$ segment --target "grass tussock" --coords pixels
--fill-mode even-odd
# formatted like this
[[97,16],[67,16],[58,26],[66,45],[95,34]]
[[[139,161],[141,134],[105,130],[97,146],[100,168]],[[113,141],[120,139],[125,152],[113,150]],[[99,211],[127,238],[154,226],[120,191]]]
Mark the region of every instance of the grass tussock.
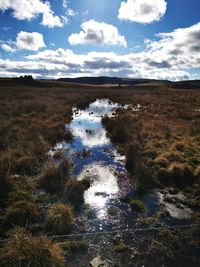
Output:
[[67,205],[61,204],[54,204],[48,209],[46,217],[46,227],[47,231],[52,233],[55,234],[67,234],[71,231],[73,220],[73,212],[71,207]]
[[64,255],[63,251],[58,243],[54,243],[52,240],[45,236],[33,237],[26,229],[22,228],[17,228],[10,232],[9,236],[0,252],[0,261],[2,267],[28,267],[26,266],[33,267],[60,267],[64,266]]
[[146,228],[152,225],[156,222],[156,218],[152,217],[149,217],[145,218],[138,218],[136,221],[136,226],[139,227]]
[[193,168],[187,163],[182,163],[174,162],[167,168],[162,168],[157,172],[157,176],[162,185],[169,186],[174,185],[179,187],[183,187],[188,185],[192,185],[195,182],[196,178]]
[[68,161],[69,160],[64,159],[57,165],[56,165],[52,162],[51,162],[48,164],[46,166],[44,170],[41,174],[38,179],[39,186],[44,189],[51,194],[61,193],[62,192],[66,182],[69,177],[69,173],[70,165]]
[[136,212],[144,212],[146,208],[145,207],[144,203],[141,201],[136,199],[132,199],[129,204],[130,204],[131,209]]
[[40,212],[37,206],[32,202],[24,200],[20,200],[22,201],[18,201],[11,205],[7,208],[4,217],[3,215],[3,220],[2,225],[3,223],[3,228],[8,230],[9,229],[15,226],[26,226],[33,223],[38,222],[38,221],[40,217]]
[[181,246],[181,244],[178,236],[168,229],[164,229],[160,231],[160,236],[164,238],[166,241],[167,242],[175,249],[179,249]]
[[84,192],[90,185],[88,181],[84,180],[80,181],[70,179],[67,183],[66,183],[64,191],[64,198],[66,203],[70,203],[75,209],[79,208],[84,202],[84,196],[83,198]]

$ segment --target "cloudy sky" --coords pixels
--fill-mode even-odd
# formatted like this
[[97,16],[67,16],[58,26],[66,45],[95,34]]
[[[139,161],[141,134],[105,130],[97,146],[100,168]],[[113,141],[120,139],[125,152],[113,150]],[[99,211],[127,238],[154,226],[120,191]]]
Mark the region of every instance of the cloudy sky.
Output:
[[150,78],[176,80],[189,79],[200,79],[200,0],[50,0],[0,0],[0,77],[15,76],[28,74],[38,78],[50,78],[92,76],[112,76],[138,78]]

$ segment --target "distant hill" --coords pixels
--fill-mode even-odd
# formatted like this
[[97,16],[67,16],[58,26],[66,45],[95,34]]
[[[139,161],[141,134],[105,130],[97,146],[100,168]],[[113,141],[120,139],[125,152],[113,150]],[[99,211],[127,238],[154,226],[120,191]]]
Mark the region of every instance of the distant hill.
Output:
[[166,80],[146,79],[136,79],[126,78],[99,76],[101,77],[88,77],[68,78],[61,78],[56,81],[60,82],[64,82],[82,84],[98,85],[102,85],[119,86],[119,85],[124,86],[153,86],[160,86],[165,85],[172,88],[183,89],[200,89],[200,80],[193,80],[174,82]]
[[173,87],[183,89],[200,89],[200,80],[187,80],[189,81],[185,81],[173,82],[172,85],[173,83]]
[[80,83],[81,87],[92,87],[96,86],[112,88],[122,86],[128,87],[143,88],[153,89],[151,88],[165,87],[177,89],[187,89],[185,90],[200,89],[200,80],[193,80],[174,82],[166,80],[146,79],[133,79],[129,78],[109,77],[103,77],[105,76],[97,77],[89,77],[67,78],[61,78],[57,80],[55,79],[47,80],[39,79],[41,80],[34,79],[30,76],[24,75],[26,76],[22,76],[15,78],[0,78],[0,87],[7,86],[11,86],[11,87],[15,86],[33,87],[37,88],[38,87],[63,87],[67,86],[72,87],[77,87]]
[[61,78],[56,81],[66,82],[77,83],[85,84],[102,85],[106,84],[115,85],[125,85],[130,86],[142,84],[153,83],[168,83],[169,81],[158,80],[152,79],[136,79],[126,78],[112,77],[108,77],[103,76],[99,77],[87,77],[69,78]]

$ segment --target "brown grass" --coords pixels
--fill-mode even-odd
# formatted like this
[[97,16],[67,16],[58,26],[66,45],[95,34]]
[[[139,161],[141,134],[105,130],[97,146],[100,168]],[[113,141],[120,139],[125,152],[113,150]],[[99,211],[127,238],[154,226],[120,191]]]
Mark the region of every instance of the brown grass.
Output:
[[64,264],[64,254],[58,243],[54,243],[52,240],[45,236],[34,237],[28,232],[23,228],[17,228],[10,232],[9,236],[0,252],[0,261],[2,267],[28,267],[26,266],[33,267],[62,267]]
[[79,181],[70,179],[66,184],[65,186],[64,193],[64,198],[66,203],[70,203],[73,207],[77,209],[84,203],[84,199],[83,197],[84,191],[88,188],[89,184],[88,182],[83,180],[84,181]]
[[22,200],[14,203],[7,208],[4,216],[3,217],[3,225],[4,229],[9,229],[15,226],[26,226],[30,224],[34,223],[38,221],[40,216],[40,212],[37,206],[33,203],[29,201],[23,200]]
[[73,219],[73,214],[72,209],[69,205],[59,204],[54,204],[48,209],[46,219],[46,230],[54,234],[68,234],[70,231],[72,227]]
[[[170,186],[187,187],[185,204],[189,207],[194,208],[199,212],[199,193],[200,173],[199,169],[200,161],[200,122],[200,112],[197,111],[200,105],[200,95],[198,90],[177,90],[164,87],[150,87],[142,86],[134,88],[104,88],[89,86],[78,86],[74,84],[68,84],[45,81],[40,83],[40,87],[32,87],[27,84],[8,83],[4,82],[0,89],[0,180],[1,184],[0,193],[0,207],[13,206],[20,201],[31,202],[35,206],[32,194],[35,186],[34,182],[38,176],[43,182],[42,186],[52,193],[60,193],[65,186],[64,195],[65,201],[77,207],[83,202],[83,194],[87,184],[68,180],[67,172],[59,172],[55,166],[44,168],[45,164],[49,159],[47,152],[56,143],[64,140],[69,141],[72,137],[70,132],[66,132],[64,125],[70,122],[73,106],[84,108],[97,98],[103,97],[122,104],[131,104],[134,108],[138,103],[143,107],[136,111],[130,109],[123,111],[119,109],[115,119],[104,119],[104,124],[112,141],[117,145],[118,149],[126,155],[126,166],[134,181],[138,180],[138,187],[145,188],[159,185],[155,182],[156,178],[163,187]],[[40,266],[35,263],[34,259],[44,262],[44,266],[61,267],[63,262],[63,255],[57,244],[54,248],[52,241],[48,239],[48,247],[41,241],[36,241],[32,247],[32,239],[26,234],[26,241],[22,238],[15,248],[16,238],[10,236],[0,256],[1,266]],[[175,236],[165,232],[162,236],[164,245],[171,244],[169,248],[169,255],[177,246],[178,242]],[[16,220],[21,222],[23,212],[16,212],[16,209],[11,209],[10,222]],[[30,255],[34,265],[28,261],[26,255]],[[2,214],[4,218],[9,210],[3,210]],[[19,260],[19,255],[23,255],[24,261]],[[54,201],[57,196],[50,196]],[[6,232],[6,227],[1,230]],[[35,240],[44,239],[39,237]],[[30,224],[35,222],[30,220]]]
[[44,172],[43,170],[42,172],[38,179],[39,186],[43,188],[48,192],[52,194],[57,193],[59,193],[63,191],[64,186],[66,182],[69,178],[69,170],[70,166],[69,162],[65,159],[64,158],[58,165],[54,164],[56,163],[50,162],[45,166]]

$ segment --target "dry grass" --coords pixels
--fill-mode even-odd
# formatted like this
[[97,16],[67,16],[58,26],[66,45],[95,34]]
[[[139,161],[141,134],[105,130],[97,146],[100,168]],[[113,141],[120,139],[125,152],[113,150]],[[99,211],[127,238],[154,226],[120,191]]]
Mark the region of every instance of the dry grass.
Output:
[[73,219],[73,214],[72,209],[70,206],[62,204],[54,204],[48,209],[46,217],[46,230],[54,234],[68,234],[70,231],[72,227]]
[[69,162],[65,159],[64,158],[58,165],[54,164],[56,163],[50,162],[46,165],[44,169],[41,173],[38,179],[39,186],[43,188],[48,192],[52,194],[59,193],[63,191],[64,186],[66,182],[69,178],[69,172],[70,166]]
[[66,183],[64,191],[64,198],[66,203],[70,203],[75,209],[79,209],[82,204],[84,203],[84,199],[83,197],[84,191],[88,188],[89,184],[87,181],[79,181],[70,179],[67,183]]
[[[124,151],[126,155],[126,166],[131,175],[137,178],[139,187],[149,187],[156,185],[155,180],[161,172],[164,174],[164,169],[169,170],[170,165],[174,162],[188,164],[190,169],[197,169],[200,163],[200,129],[199,125],[200,115],[199,109],[200,103],[200,96],[199,91],[171,90],[165,88],[150,91],[144,90],[136,91],[132,94],[128,93],[121,96],[114,96],[110,98],[122,104],[131,104],[134,108],[138,103],[142,106],[138,112],[130,109],[123,111],[119,109],[117,118],[107,119],[104,120],[104,124],[112,140],[120,146],[120,151]],[[126,138],[123,138],[123,142],[119,139],[115,138],[117,134],[117,126],[126,132]],[[193,178],[186,181],[182,178],[182,182],[187,184],[194,181]],[[175,181],[172,185],[176,185]],[[138,165],[138,171],[136,167]]]
[[[7,217],[11,227],[15,224],[26,225],[28,217],[29,228],[35,225],[31,223],[37,222],[38,215],[32,217],[30,209],[23,211],[22,206],[30,206],[34,212],[35,205],[32,194],[37,182],[49,192],[57,196],[50,197],[55,201],[64,187],[64,199],[76,208],[83,202],[83,194],[88,185],[86,183],[78,182],[68,179],[69,166],[63,168],[59,166],[51,165],[44,169],[45,163],[49,161],[48,151],[56,143],[63,140],[70,141],[72,137],[70,132],[66,132],[64,125],[70,122],[73,106],[84,108],[97,98],[103,97],[122,104],[130,104],[135,108],[139,103],[142,107],[137,111],[129,109],[124,111],[118,110],[116,118],[110,119],[106,118],[103,122],[112,141],[117,145],[118,149],[126,155],[126,166],[133,180],[137,179],[138,187],[145,189],[159,184],[155,182],[156,178],[164,188],[169,185],[188,188],[186,205],[199,211],[199,197],[200,169],[200,128],[199,124],[200,114],[199,110],[200,102],[200,95],[198,90],[177,90],[165,88],[148,88],[144,86],[135,89],[129,88],[113,89],[88,86],[67,85],[63,83],[45,81],[40,83],[40,87],[23,84],[3,84],[0,89],[0,207],[11,206],[2,212],[3,218]],[[12,234],[6,242],[0,256],[1,266],[15,267],[38,266],[60,267],[63,263],[63,255],[58,245],[45,237],[36,237],[34,242],[29,233]],[[164,246],[170,245],[169,249],[170,254],[174,248],[178,248],[178,239],[169,233],[163,233],[162,237]],[[63,212],[54,210],[51,215],[59,214],[63,219]],[[58,228],[62,229],[62,220],[57,224]],[[4,223],[3,233],[7,230]],[[20,208],[17,204],[21,201]],[[34,207],[26,203],[32,203]]]
[[39,221],[40,213],[40,212],[37,206],[33,203],[29,201],[23,200],[22,200],[14,203],[7,208],[3,217],[3,228],[8,230],[9,229],[15,226],[28,226],[28,225],[36,222]]
[[39,267],[62,267],[64,264],[64,254],[58,243],[54,243],[52,240],[45,236],[34,237],[28,232],[23,228],[17,228],[10,232],[9,236],[0,252],[0,261],[2,267]]

